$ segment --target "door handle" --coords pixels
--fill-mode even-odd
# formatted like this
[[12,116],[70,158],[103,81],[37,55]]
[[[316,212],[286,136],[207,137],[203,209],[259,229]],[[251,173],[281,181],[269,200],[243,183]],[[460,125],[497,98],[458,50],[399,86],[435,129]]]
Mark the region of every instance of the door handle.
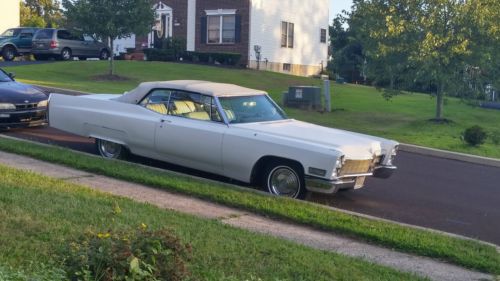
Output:
[[169,120],[162,119],[161,122],[162,124],[166,123],[171,124],[172,122],[173,121]]

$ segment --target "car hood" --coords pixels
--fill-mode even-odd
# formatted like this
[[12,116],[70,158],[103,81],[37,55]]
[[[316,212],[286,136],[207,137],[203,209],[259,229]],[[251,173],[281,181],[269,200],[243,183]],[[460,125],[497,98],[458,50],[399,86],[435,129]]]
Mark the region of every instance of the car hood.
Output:
[[380,155],[388,152],[383,150],[391,149],[397,143],[389,140],[337,129],[325,127],[295,120],[283,120],[285,121],[242,124],[236,124],[231,126],[253,130],[255,132],[283,138],[288,138],[304,142],[310,145],[321,145],[338,151],[345,155],[347,159],[370,159],[375,155]]
[[29,103],[35,103],[44,100],[48,98],[46,94],[35,88],[29,85],[24,84],[13,81],[14,82],[0,82],[0,103],[9,103],[20,104],[28,102]]

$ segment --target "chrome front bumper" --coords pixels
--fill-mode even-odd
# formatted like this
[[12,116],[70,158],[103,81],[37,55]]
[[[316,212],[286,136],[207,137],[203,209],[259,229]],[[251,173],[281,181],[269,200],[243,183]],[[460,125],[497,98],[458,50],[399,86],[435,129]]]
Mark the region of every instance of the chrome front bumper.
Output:
[[333,180],[328,180],[320,178],[306,176],[305,181],[306,189],[311,192],[329,194],[333,194],[337,192],[341,189],[360,188],[364,185],[365,178],[369,176],[373,176],[379,178],[389,178],[398,168],[394,166],[380,166],[376,167],[372,173],[360,174],[343,176],[342,178],[338,178]]

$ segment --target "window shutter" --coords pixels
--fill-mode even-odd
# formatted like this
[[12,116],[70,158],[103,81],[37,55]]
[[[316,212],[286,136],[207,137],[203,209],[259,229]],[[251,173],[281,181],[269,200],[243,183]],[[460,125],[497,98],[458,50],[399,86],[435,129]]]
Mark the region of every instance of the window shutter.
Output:
[[201,44],[206,44],[207,42],[207,17],[201,17],[200,24],[201,22],[201,28],[200,32],[201,38]]
[[235,14],[235,43],[240,43],[241,41],[241,15],[237,14],[236,16]]

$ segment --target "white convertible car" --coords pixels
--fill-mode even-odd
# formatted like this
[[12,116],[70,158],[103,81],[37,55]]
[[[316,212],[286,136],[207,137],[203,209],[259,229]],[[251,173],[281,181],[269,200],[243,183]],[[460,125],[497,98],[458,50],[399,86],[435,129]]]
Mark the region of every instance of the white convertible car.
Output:
[[363,187],[366,177],[388,178],[396,169],[393,162],[399,144],[394,141],[315,125],[287,118],[285,114],[265,92],[233,85],[199,81],[142,82],[136,89],[122,95],[98,95],[72,96],[52,94],[49,101],[49,126],[82,136],[94,138],[99,152],[105,158],[121,158],[127,152],[224,176],[263,187],[272,194],[302,199],[307,191],[331,194],[341,189],[351,189]]

